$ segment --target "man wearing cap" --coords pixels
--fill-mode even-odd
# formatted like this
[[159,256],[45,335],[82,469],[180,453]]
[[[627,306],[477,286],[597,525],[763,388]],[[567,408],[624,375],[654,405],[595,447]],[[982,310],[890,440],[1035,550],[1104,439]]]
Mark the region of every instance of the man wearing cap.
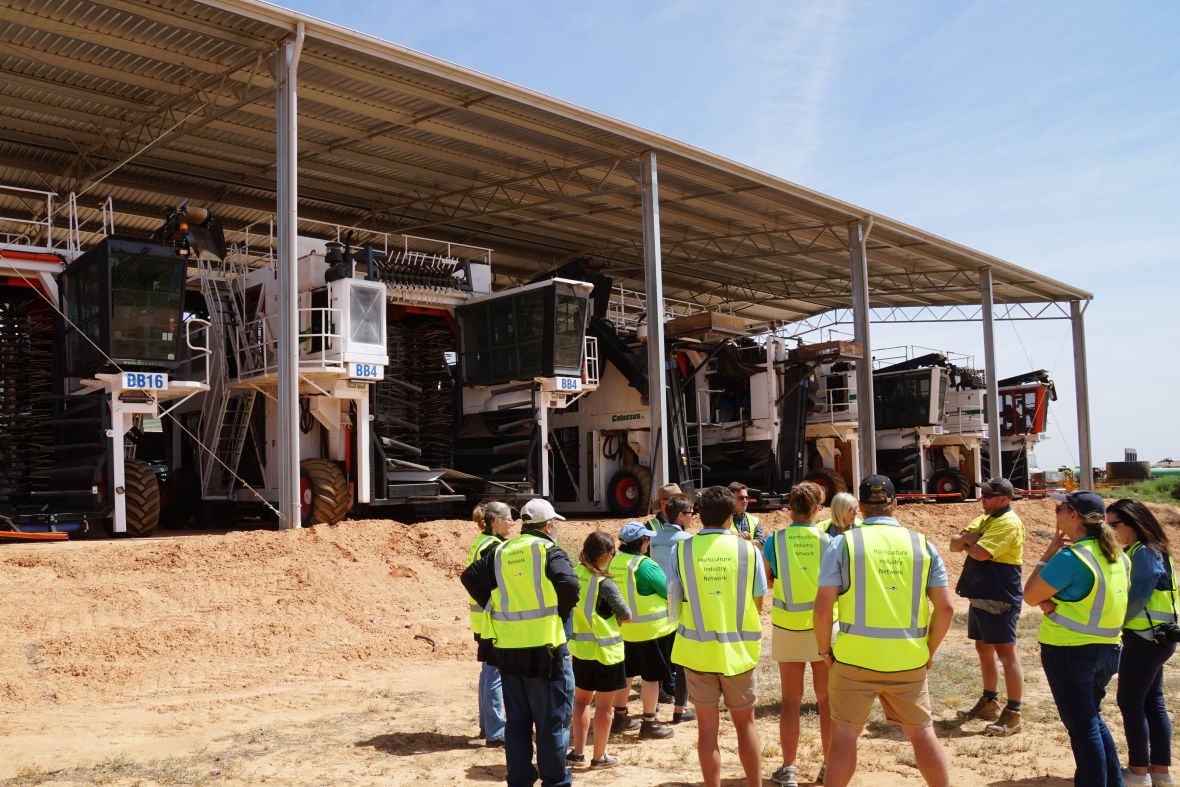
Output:
[[[611,577],[622,592],[630,613],[630,619],[620,624],[624,641],[624,662],[629,683],[636,676],[641,677],[642,722],[639,727],[639,739],[660,739],[672,737],[673,729],[657,721],[656,715],[661,682],[672,680],[674,673],[671,654],[675,632],[668,614],[666,578],[663,569],[647,555],[654,532],[638,522],[630,522],[622,526],[619,536],[620,551],[612,560],[609,567]],[[634,729],[634,720],[628,718],[629,685],[616,694],[612,734]]]
[[672,497],[684,495],[677,483],[670,483],[660,487],[657,492],[657,503],[659,510],[657,514],[649,519],[646,524],[647,528],[657,533],[666,528],[670,523],[667,513],[667,503]]
[[[857,740],[875,700],[879,697],[887,719],[899,725],[912,745],[917,767],[930,787],[950,787],[946,755],[935,734],[931,717],[927,673],[934,654],[952,623],[953,609],[945,567],[936,549],[919,533],[903,528],[894,516],[896,495],[892,482],[885,476],[875,475],[865,478],[858,489],[864,524],[833,538],[824,552],[815,607],[815,632],[819,650],[829,665],[829,696],[832,727],[825,782],[826,787],[847,787],[855,772]],[[832,642],[833,606],[837,607],[838,634]]]
[[[984,733],[991,735],[1009,735],[1021,731],[1022,667],[1016,650],[1017,628],[1023,596],[1021,569],[1023,559],[1024,527],[1011,505],[1016,493],[1009,479],[996,477],[982,484],[981,503],[984,514],[976,518],[950,542],[951,552],[966,552],[963,569],[956,586],[956,593],[970,601],[967,636],[974,641],[981,665],[983,689],[980,699],[964,716],[989,721]],[[997,659],[1003,666],[1007,699],[1002,711],[999,702]]]
[[748,786],[762,785],[760,745],[754,719],[756,696],[755,668],[760,660],[762,631],[759,611],[768,587],[764,564],[752,542],[739,538],[731,527],[734,508],[733,494],[727,487],[715,486],[705,489],[697,503],[702,529],[690,539],[675,544],[669,601],[679,620],[672,660],[685,667],[689,694],[698,714],[698,756],[705,786],[719,787],[721,767],[719,742],[720,704],[723,697],[736,731],[738,752]]
[[735,508],[732,519],[735,532],[744,539],[754,541],[761,550],[764,543],[764,537],[761,522],[759,517],[747,511],[750,500],[749,490],[747,485],[735,481],[729,484],[729,489],[734,496]]
[[[565,625],[579,597],[579,582],[567,553],[554,542],[558,520],[564,520],[547,500],[533,499],[521,507],[522,533],[489,551],[463,571],[460,579],[474,601],[486,609],[481,631],[481,648],[488,644],[487,661],[500,669],[506,714],[505,747],[508,785],[533,785],[539,776],[544,787],[569,787],[573,779],[565,763],[573,701],[573,676],[566,646]],[[532,766],[534,732],[537,752],[537,767]]]

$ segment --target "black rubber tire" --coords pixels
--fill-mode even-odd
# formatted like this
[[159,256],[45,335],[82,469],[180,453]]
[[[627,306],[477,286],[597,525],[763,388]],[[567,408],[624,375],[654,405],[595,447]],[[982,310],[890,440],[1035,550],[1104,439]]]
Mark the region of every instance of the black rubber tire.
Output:
[[958,470],[948,469],[937,470],[928,483],[928,493],[937,495],[936,500],[941,503],[952,503],[963,502],[966,498],[967,483],[965,478]]
[[647,468],[636,465],[627,465],[617,471],[607,484],[606,497],[609,509],[615,515],[621,517],[637,517],[646,514],[650,498],[651,476]]
[[334,524],[342,520],[354,504],[347,479],[337,464],[329,460],[321,459],[306,459],[301,462],[301,523],[304,528],[319,524]]
[[158,527],[161,511],[160,489],[155,473],[147,463],[137,460],[127,460],[124,467],[125,503],[127,534],[134,537],[143,537],[151,535]]
[[828,506],[836,494],[847,491],[847,483],[844,477],[833,469],[821,468],[810,472],[803,480],[818,484],[824,491],[824,498],[823,505]]

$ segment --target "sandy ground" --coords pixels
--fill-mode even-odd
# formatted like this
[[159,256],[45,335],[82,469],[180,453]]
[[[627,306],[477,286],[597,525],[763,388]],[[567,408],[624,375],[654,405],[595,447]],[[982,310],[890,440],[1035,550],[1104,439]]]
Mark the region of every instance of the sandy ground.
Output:
[[[340,525],[296,532],[179,533],[143,540],[89,541],[0,547],[0,784],[447,784],[503,781],[503,751],[485,749],[475,737],[476,666],[459,577],[474,530],[469,522],[445,521],[409,526],[387,521],[348,521]],[[955,721],[978,694],[978,665],[960,614],[930,676],[938,732],[951,754],[955,786],[1070,785],[1073,761],[1040,670],[1035,639],[1037,612],[1026,612],[1021,624],[1026,683],[1026,732],[1001,741],[980,736],[981,723]],[[623,765],[609,772],[576,772],[578,784],[674,785],[699,783],[694,724],[686,724],[668,741],[640,743],[630,735],[610,746]],[[856,786],[922,784],[904,739],[877,712],[863,735]],[[977,504],[902,507],[901,519],[929,535],[946,557],[953,583],[962,561],[944,545],[978,509]],[[766,776],[781,763],[778,733],[779,688],[776,665],[765,657],[759,669],[759,723]],[[1031,566],[1053,532],[1052,503],[1032,500],[1016,504],[1027,528],[1026,562]],[[813,705],[805,719],[799,762],[802,777],[813,778],[819,760],[818,725]],[[571,552],[595,526],[617,532],[618,520],[564,522],[558,538]],[[725,784],[736,784],[740,772],[732,731],[722,739]],[[1121,727],[1111,685],[1105,715],[1121,745]],[[1180,709],[1180,679],[1168,675],[1169,706]],[[1159,508],[1174,536],[1180,539],[1180,513]],[[788,523],[781,511],[763,517],[770,531]]]

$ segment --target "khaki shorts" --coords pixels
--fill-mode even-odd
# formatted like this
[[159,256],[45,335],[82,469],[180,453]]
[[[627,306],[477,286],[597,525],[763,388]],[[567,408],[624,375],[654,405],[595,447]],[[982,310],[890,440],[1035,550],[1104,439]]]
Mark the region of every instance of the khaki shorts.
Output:
[[772,633],[771,654],[774,661],[781,662],[809,663],[824,660],[819,653],[814,629],[795,631],[773,626]]
[[718,705],[723,695],[726,707],[731,711],[742,711],[753,707],[756,702],[755,669],[733,676],[728,676],[712,673],[699,673],[685,667],[688,695],[694,705]]
[[905,728],[924,728],[932,725],[930,701],[927,682],[927,671],[925,667],[902,672],[879,672],[837,662],[832,667],[829,673],[829,695],[832,720],[859,728],[865,724],[874,701],[879,697],[887,719]]

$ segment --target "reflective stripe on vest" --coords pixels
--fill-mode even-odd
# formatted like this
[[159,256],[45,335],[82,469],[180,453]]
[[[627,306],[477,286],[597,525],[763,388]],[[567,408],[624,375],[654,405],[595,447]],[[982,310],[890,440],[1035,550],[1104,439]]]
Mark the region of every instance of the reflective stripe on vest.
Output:
[[930,608],[926,596],[926,588],[931,564],[924,539],[919,533],[890,524],[869,525],[845,532],[845,543],[850,559],[850,588],[838,600],[838,634],[833,646],[834,657],[840,662],[880,672],[899,672],[921,667],[929,661],[929,650],[926,638]]
[[[796,631],[812,630],[814,626],[813,618],[814,600],[818,591],[818,578],[823,548],[829,539],[814,526],[801,527],[791,526],[774,533],[777,580],[773,590],[772,622],[778,627]],[[801,553],[814,547],[814,554],[806,554],[806,560],[800,560]]]
[[[1165,554],[1164,557],[1170,583],[1170,590],[1154,590],[1148,600],[1144,609],[1125,623],[1124,628],[1138,631],[1147,630],[1166,622],[1177,623],[1179,619],[1177,604],[1177,584],[1174,560],[1170,554]],[[1142,542],[1138,542],[1127,551],[1129,558],[1146,546]]]
[[657,533],[663,530],[667,529],[668,525],[663,522],[659,516],[653,516],[647,521],[646,526],[649,529]]
[[[467,566],[469,566],[484,555],[488,549],[499,543],[501,539],[493,534],[481,533],[470,547],[467,557]],[[474,599],[469,596],[469,618],[472,631],[477,635],[481,635],[483,617],[485,612],[485,608],[476,603]]]
[[[558,615],[556,591],[544,572],[548,549],[554,545],[545,538],[523,534],[498,546],[493,560],[497,585],[492,594],[490,606],[490,616],[486,617],[484,637],[495,639],[498,648],[518,648],[560,645],[566,641],[563,624]],[[527,576],[522,576],[520,570],[513,574],[507,563],[518,564],[523,563],[530,564]],[[489,622],[494,630],[489,633],[485,628]]]
[[618,553],[610,562],[610,573],[616,584],[626,589],[624,593],[630,617],[628,621],[621,624],[624,640],[631,642],[640,642],[652,640],[670,633],[674,630],[674,625],[670,622],[666,599],[654,594],[643,595],[638,593],[636,576],[639,567],[645,559],[651,559],[641,555],[632,555],[628,553]]
[[1072,545],[1071,550],[1093,574],[1094,583],[1088,595],[1079,601],[1056,601],[1056,610],[1043,616],[1038,639],[1043,644],[1071,646],[1089,644],[1117,644],[1126,612],[1130,561],[1121,551],[1118,562],[1108,564],[1103,557],[1101,561],[1093,549],[1097,542],[1086,540]]
[[581,598],[573,613],[572,624],[573,632],[569,642],[570,654],[584,661],[596,661],[608,665],[620,663],[624,658],[623,638],[618,623],[614,618],[604,619],[596,613],[600,587],[603,577],[592,573],[583,565],[578,565],[575,570],[581,589]]
[[[760,620],[752,599],[757,556],[753,545],[733,533],[698,535],[677,544],[677,564],[680,572],[684,597],[673,652],[673,662],[693,670],[730,676],[745,673],[757,665],[761,651],[761,631]],[[717,576],[718,586],[705,590],[702,572]],[[715,570],[704,572],[703,565]]]

